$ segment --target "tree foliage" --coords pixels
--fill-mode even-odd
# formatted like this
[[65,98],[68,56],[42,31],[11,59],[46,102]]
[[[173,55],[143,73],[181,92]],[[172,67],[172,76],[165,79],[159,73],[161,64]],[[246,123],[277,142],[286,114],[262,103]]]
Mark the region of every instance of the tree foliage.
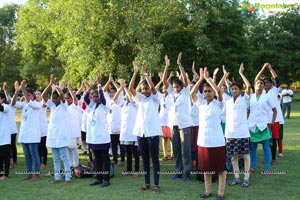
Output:
[[270,62],[279,75],[283,73],[288,75],[281,78],[283,82],[294,81],[299,77],[299,33],[299,12],[296,10],[267,17],[266,19],[259,18],[257,14],[241,15],[240,4],[238,0],[208,0],[204,1],[192,0],[163,0],[157,1],[135,0],[63,0],[30,0],[23,6],[14,8],[13,13],[0,7],[0,15],[14,16],[17,8],[17,23],[14,18],[1,17],[1,26],[3,21],[10,22],[7,26],[11,31],[6,32],[1,29],[1,45],[0,50],[1,76],[3,80],[5,65],[23,66],[16,69],[16,73],[5,72],[8,79],[15,79],[18,74],[28,80],[29,84],[35,87],[43,87],[47,84],[50,73],[54,73],[58,79],[70,80],[78,87],[83,78],[84,80],[100,71],[106,78],[111,71],[116,78],[122,78],[129,79],[132,73],[132,60],[140,64],[147,59],[149,73],[157,80],[157,72],[162,71],[164,64],[164,55],[168,54],[171,59],[171,70],[177,70],[176,59],[179,52],[183,51],[183,64],[187,72],[191,72],[192,61],[196,61],[196,67],[207,66],[212,70],[223,65],[231,72],[231,76],[240,79],[238,75],[238,67],[241,62],[245,63],[246,73],[252,79],[264,62]]

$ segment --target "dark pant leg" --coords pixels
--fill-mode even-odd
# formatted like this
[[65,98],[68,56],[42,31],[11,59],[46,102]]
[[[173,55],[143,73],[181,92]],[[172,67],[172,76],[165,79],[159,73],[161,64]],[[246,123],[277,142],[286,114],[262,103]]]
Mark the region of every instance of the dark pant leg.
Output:
[[121,141],[118,141],[120,149],[121,162],[125,162],[125,154],[126,150],[125,149],[125,145],[121,145],[120,142]]
[[173,139],[172,137],[173,152],[175,160],[175,169],[177,173],[182,173],[183,169],[182,156],[181,146],[180,131],[178,127],[173,127],[172,132]]
[[276,160],[277,146],[277,140],[274,140],[274,138],[272,144],[271,148],[272,160]]
[[288,102],[290,103],[287,103],[287,117],[289,118],[290,117],[291,107],[292,102]]
[[46,145],[46,140],[47,136],[43,136],[45,137],[41,137],[41,141],[39,145],[39,149],[37,150],[39,150],[40,162],[42,164],[47,165],[47,157],[48,153]]
[[154,185],[159,185],[159,174],[160,170],[159,155],[159,145],[160,137],[158,136],[154,136],[156,137],[151,137],[147,138],[148,140],[149,149],[152,160],[153,165],[154,181]]
[[191,138],[191,128],[189,127],[180,130],[181,145],[184,161],[184,176],[189,178],[191,170],[192,169],[191,164],[191,142],[190,144]]
[[124,145],[126,148],[127,162],[127,172],[131,172],[132,170],[132,151],[131,146],[133,145]]
[[94,169],[96,173],[96,179],[99,181],[103,181],[102,165],[103,165],[101,150],[93,150],[95,158],[94,161],[95,165],[94,163]]
[[111,143],[113,158],[114,163],[117,163],[118,161],[118,156],[117,152],[118,153],[119,137],[121,135],[117,134],[112,134],[110,135],[111,139]]
[[[2,145],[0,149],[1,153],[0,151],[0,168],[1,176],[3,175],[7,177],[9,176],[10,162],[10,153],[11,149],[10,145]],[[4,172],[3,169],[3,164],[4,166]]]
[[139,172],[140,168],[139,167],[139,156],[138,147],[134,145],[133,144],[131,148],[132,148],[133,155],[135,160],[135,172]]
[[13,134],[11,134],[11,147],[10,145],[11,149],[11,154],[13,161],[13,163],[17,163],[17,154],[16,139],[17,133]]
[[137,137],[138,141],[138,143],[142,157],[143,163],[144,176],[145,180],[145,184],[150,184],[150,163],[149,148],[147,138],[143,137]]
[[103,173],[104,171],[103,177],[104,181],[105,181],[109,182],[110,180],[110,162],[109,153],[109,149],[105,149],[107,150],[101,150],[103,160],[102,169]]

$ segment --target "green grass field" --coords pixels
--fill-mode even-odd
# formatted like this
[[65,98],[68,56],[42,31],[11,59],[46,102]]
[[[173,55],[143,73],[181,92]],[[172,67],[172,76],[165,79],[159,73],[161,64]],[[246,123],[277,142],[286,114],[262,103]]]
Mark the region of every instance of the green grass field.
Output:
[[[53,171],[52,158],[50,154],[48,160],[48,168],[41,171],[42,176],[40,181],[36,182],[26,181],[22,181],[23,176],[15,172],[25,170],[25,162],[21,146],[18,144],[18,164],[17,168],[11,170],[9,179],[0,182],[1,200],[10,200],[23,199],[21,200],[38,199],[48,200],[57,199],[61,200],[64,199],[80,200],[89,199],[108,199],[112,200],[123,199],[170,199],[174,200],[191,199],[198,199],[199,194],[204,193],[204,184],[196,180],[195,175],[192,175],[190,182],[184,182],[180,180],[171,180],[169,175],[161,175],[160,179],[161,193],[157,195],[152,194],[152,191],[146,191],[143,193],[137,193],[136,189],[142,185],[144,181],[143,175],[135,179],[132,177],[120,177],[121,171],[126,169],[119,166],[115,166],[115,175],[111,180],[111,186],[105,188],[101,188],[96,186],[90,187],[89,183],[93,182],[94,178],[80,179],[73,179],[72,184],[66,185],[62,183],[51,185],[47,183],[54,177],[42,177],[49,171]],[[258,172],[263,169],[263,152],[260,144],[258,150],[258,165],[257,172],[250,176],[251,187],[247,188],[243,188],[239,186],[226,186],[225,191],[225,199],[242,199],[257,200],[280,199],[290,200],[295,199],[299,199],[299,188],[300,172],[299,167],[300,153],[300,95],[298,91],[292,107],[293,112],[290,119],[285,121],[284,130],[284,157],[277,159],[277,165],[271,167],[273,174],[267,178]],[[166,171],[174,171],[174,161],[161,161],[161,170]],[[213,197],[217,194],[218,183],[213,183]],[[88,158],[87,156],[80,156],[80,160],[81,164],[85,164]],[[227,182],[233,178],[231,174],[227,176]],[[151,179],[153,184],[153,175]]]

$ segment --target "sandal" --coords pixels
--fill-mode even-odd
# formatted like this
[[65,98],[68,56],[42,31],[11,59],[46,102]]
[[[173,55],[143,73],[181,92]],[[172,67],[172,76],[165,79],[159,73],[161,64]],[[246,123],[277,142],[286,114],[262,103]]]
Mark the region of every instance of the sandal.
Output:
[[227,184],[230,186],[238,185],[239,184],[239,180],[235,178],[236,179],[234,179],[229,183]]
[[163,161],[167,161],[168,159],[167,155],[166,157],[163,158]]
[[249,187],[250,185],[250,184],[249,180],[244,180],[241,186],[245,188]]
[[159,194],[160,192],[160,187],[158,186],[153,186],[153,194]]
[[144,192],[146,190],[150,189],[150,185],[146,184],[141,187],[137,189],[137,192]]

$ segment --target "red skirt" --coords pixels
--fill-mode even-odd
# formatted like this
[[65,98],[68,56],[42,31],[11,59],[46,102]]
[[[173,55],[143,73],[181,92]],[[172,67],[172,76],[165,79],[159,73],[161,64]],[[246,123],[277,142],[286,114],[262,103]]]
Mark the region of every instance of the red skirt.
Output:
[[163,138],[172,138],[171,131],[169,127],[167,126],[162,126]]
[[271,138],[276,140],[280,138],[280,126],[279,122],[275,122],[271,127],[272,136],[273,137]]
[[198,167],[199,171],[204,172],[222,172],[226,170],[226,150],[225,146],[208,148],[206,147],[200,147],[199,145],[198,150]]

